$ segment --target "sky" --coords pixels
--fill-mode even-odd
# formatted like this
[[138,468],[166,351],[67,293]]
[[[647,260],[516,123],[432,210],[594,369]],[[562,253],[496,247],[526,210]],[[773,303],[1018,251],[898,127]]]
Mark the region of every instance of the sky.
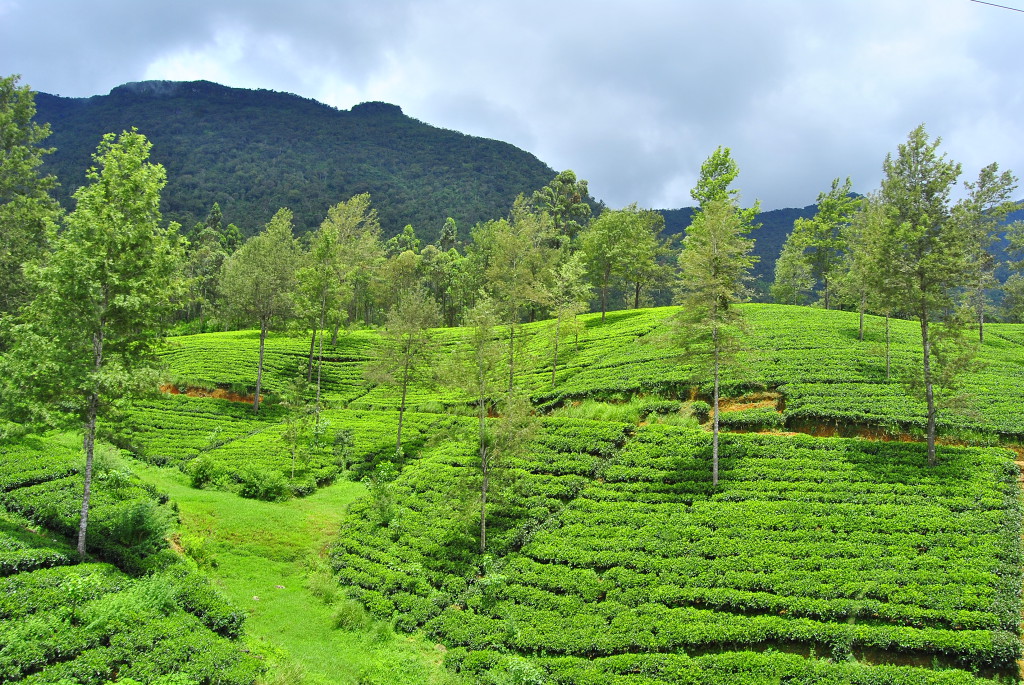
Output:
[[[735,183],[745,205],[759,199],[763,210],[808,205],[837,178],[852,177],[854,190],[865,194],[879,186],[883,161],[922,122],[950,158],[963,164],[963,181],[970,181],[990,162],[1024,175],[1024,13],[968,0],[683,0],[668,1],[486,0],[175,0],[0,0],[0,75],[18,74],[35,90],[76,98],[106,93],[122,83],[152,79],[207,80],[229,86],[290,92],[344,109],[368,100],[399,104],[406,114],[434,126],[506,141],[532,153],[556,170],[573,169],[609,207],[674,208],[693,205],[689,194],[703,162],[719,145],[729,148],[741,171]],[[1003,0],[999,4],[1024,9],[1024,0]]]

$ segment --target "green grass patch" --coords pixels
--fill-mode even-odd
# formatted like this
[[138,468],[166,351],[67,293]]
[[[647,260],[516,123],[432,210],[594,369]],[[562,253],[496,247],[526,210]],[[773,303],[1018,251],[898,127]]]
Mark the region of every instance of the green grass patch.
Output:
[[399,684],[414,682],[443,685],[462,681],[441,666],[442,651],[421,637],[394,633],[388,622],[372,621],[349,630],[336,627],[338,607],[347,601],[341,588],[328,592],[314,583],[324,581],[317,563],[323,545],[337,536],[346,508],[367,492],[361,483],[340,481],[309,496],[276,503],[244,499],[224,491],[191,489],[185,476],[176,470],[139,465],[137,470],[145,480],[170,493],[180,512],[182,540],[189,538],[194,550],[201,549],[197,560],[227,597],[247,612],[246,632],[269,648],[283,650],[286,659],[275,667],[278,678],[313,685],[360,683]]

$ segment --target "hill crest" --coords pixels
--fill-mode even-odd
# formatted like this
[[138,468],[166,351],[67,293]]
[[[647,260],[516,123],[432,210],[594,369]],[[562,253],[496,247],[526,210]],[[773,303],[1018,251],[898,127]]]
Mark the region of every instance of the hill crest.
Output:
[[60,200],[65,203],[84,177],[93,150],[104,133],[136,127],[154,143],[152,159],[168,168],[168,185],[164,194],[165,216],[187,227],[204,218],[214,202],[219,203],[226,221],[236,223],[247,235],[258,231],[280,206],[292,209],[299,232],[317,227],[330,206],[362,192],[370,192],[386,235],[395,234],[411,223],[423,240],[435,240],[447,216],[454,217],[465,235],[474,223],[506,215],[518,193],[529,193],[551,181],[556,172],[531,154],[507,143],[431,126],[405,115],[400,106],[382,102],[363,102],[346,111],[301,96],[274,91],[233,88],[210,82],[140,81],[117,86],[108,93],[83,99],[37,94],[37,121],[50,123],[53,133],[46,143],[57,150],[47,159],[45,170],[56,175],[61,183]]

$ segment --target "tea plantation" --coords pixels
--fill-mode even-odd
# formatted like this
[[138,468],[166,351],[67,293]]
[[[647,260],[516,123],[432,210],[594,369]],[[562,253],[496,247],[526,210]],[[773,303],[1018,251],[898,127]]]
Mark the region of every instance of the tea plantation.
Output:
[[[443,382],[468,333],[458,329],[438,330],[434,367],[442,378],[411,387],[403,422],[403,453],[395,454],[400,391],[368,381],[365,370],[382,345],[376,331],[343,332],[323,350],[319,431],[305,409],[279,401],[308,370],[309,339],[272,334],[267,343],[263,406],[201,396],[217,389],[245,396],[255,386],[257,333],[237,332],[170,338],[166,347],[167,391],[133,405],[103,431],[119,448],[196,486],[274,502],[307,495],[349,479],[366,482],[365,495],[350,505],[320,553],[340,592],[338,625],[356,631],[358,612],[433,641],[453,677],[483,683],[1018,683],[1022,572],[1020,471],[1014,460],[1024,429],[1024,328],[989,324],[975,363],[940,411],[939,465],[929,466],[920,438],[925,408],[912,389],[912,371],[919,358],[920,328],[904,320],[885,320],[868,316],[862,341],[857,314],[773,305],[743,305],[748,320],[741,359],[726,372],[719,485],[712,486],[707,380],[681,355],[669,308],[580,316],[579,335],[563,337],[553,375],[552,322],[525,324],[518,333],[516,385],[528,392],[534,412],[516,445],[498,452],[488,474],[487,552],[479,552],[481,474],[473,399]],[[243,612],[221,597],[190,558],[167,548],[158,521],[174,521],[172,502],[115,460],[100,470],[92,517],[91,560],[80,563],[66,541],[76,528],[81,464],[74,436],[49,435],[0,446],[0,585],[0,680],[7,682],[108,682],[243,683],[276,676],[246,633]],[[491,407],[488,428],[499,435],[507,419]],[[494,337],[507,348],[507,329],[497,328]]]

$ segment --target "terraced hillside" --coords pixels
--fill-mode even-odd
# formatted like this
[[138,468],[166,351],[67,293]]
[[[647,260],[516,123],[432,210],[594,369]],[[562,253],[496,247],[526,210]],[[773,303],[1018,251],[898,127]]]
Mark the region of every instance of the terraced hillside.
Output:
[[100,468],[93,501],[90,547],[99,557],[80,562],[75,549],[64,541],[76,534],[81,493],[80,455],[65,435],[30,438],[19,444],[0,446],[0,638],[0,678],[1,682],[101,684],[114,681],[192,685],[198,683],[251,684],[265,668],[240,641],[244,616],[189,566],[168,550],[159,527],[152,536],[140,520],[155,524],[172,516],[159,497],[125,469]]
[[[294,402],[279,402],[307,372],[309,339],[273,335],[267,342],[266,394],[259,416],[244,402],[200,396],[219,388],[242,400],[254,385],[257,337],[247,331],[172,338],[165,353],[168,392],[138,403],[104,430],[120,445],[196,486],[271,501],[304,496],[343,479],[362,480],[366,494],[350,506],[324,558],[346,598],[376,618],[435,640],[449,668],[475,683],[1016,683],[1021,652],[1021,496],[1013,450],[1023,434],[1024,329],[992,324],[957,397],[939,416],[945,439],[934,468],[914,438],[923,424],[923,406],[906,383],[919,354],[917,325],[893,319],[889,329],[890,378],[886,377],[884,320],[869,316],[861,342],[856,314],[767,305],[747,305],[746,351],[725,382],[720,484],[711,485],[706,379],[681,357],[670,308],[580,316],[579,336],[561,339],[558,368],[552,369],[552,322],[527,323],[518,332],[515,384],[529,392],[533,417],[504,417],[496,404],[485,421],[495,452],[488,472],[487,553],[480,553],[481,467],[472,398],[443,383],[468,333],[457,329],[436,331],[438,380],[413,388],[403,424],[403,454],[394,451],[400,399],[397,389],[366,381],[365,369],[381,348],[376,331],[350,332],[326,348],[320,373],[324,406],[318,425]],[[11,567],[61,564],[62,546],[26,552],[12,542]],[[75,479],[71,449],[54,451],[43,472]],[[4,494],[4,504],[29,516],[31,498]],[[34,481],[29,462],[4,493]],[[507,328],[493,333],[507,350]]]

